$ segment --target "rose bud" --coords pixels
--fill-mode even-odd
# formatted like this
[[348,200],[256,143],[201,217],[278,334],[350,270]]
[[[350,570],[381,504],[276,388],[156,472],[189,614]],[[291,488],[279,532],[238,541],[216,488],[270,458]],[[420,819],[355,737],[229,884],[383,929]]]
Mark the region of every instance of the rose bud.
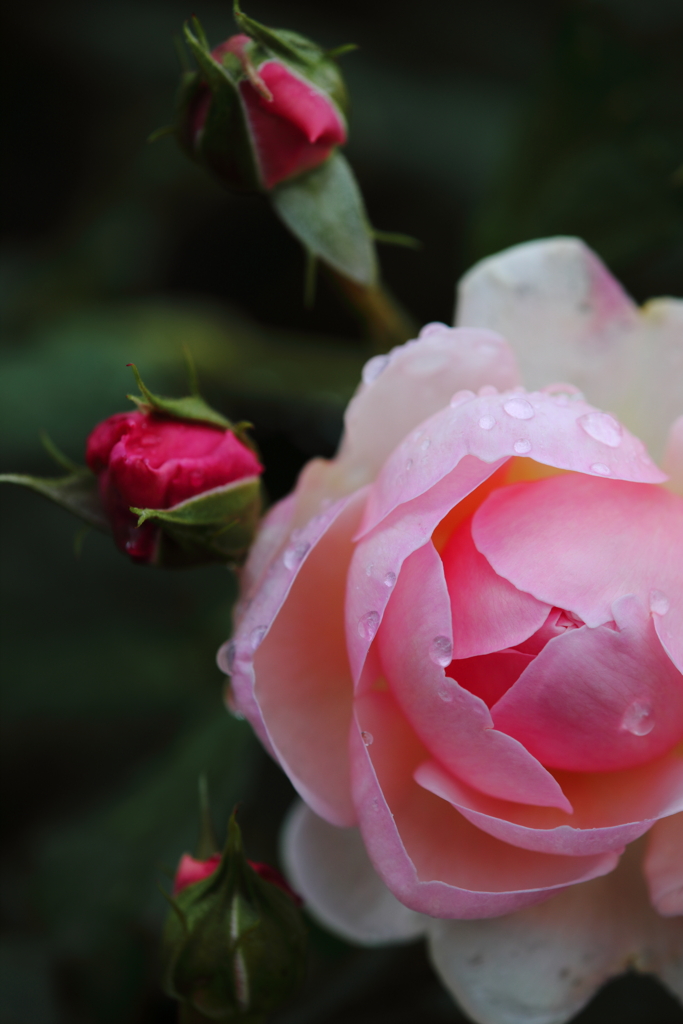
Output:
[[243,31],[210,50],[198,20],[192,19],[196,35],[186,26],[185,35],[200,71],[184,75],[179,97],[176,131],[180,144],[190,157],[210,168],[229,189],[266,191],[325,162],[336,147],[346,141],[346,90],[335,60],[316,44],[291,31],[269,29],[242,14],[236,4],[235,17]]
[[260,1021],[294,994],[302,983],[306,964],[306,930],[298,905],[298,899],[272,867],[248,862],[243,851],[240,831],[233,814],[229,824],[228,838],[224,851],[201,860],[185,855],[180,860],[163,941],[164,991],[181,1002],[181,1021],[199,1019]]
[[345,417],[345,435],[333,461],[315,460],[302,470],[294,493],[269,511],[245,565],[235,634],[218,658],[231,677],[230,700],[255,728],[303,798],[284,829],[287,874],[317,918],[348,939],[370,944],[425,936],[441,979],[475,1022],[571,1020],[605,980],[630,968],[658,974],[672,993],[683,996],[683,302],[672,299],[651,300],[641,311],[580,240],[562,238],[524,244],[482,262],[461,282],[457,327],[429,323],[416,339],[370,361]]
[[138,411],[116,414],[99,424],[87,438],[86,459],[90,470],[97,476],[101,503],[118,547],[136,562],[167,566],[181,566],[213,561],[237,561],[247,550],[259,511],[259,475],[263,469],[253,450],[244,442],[242,428],[235,428],[196,397],[174,401],[156,398],[139,381],[143,394]]

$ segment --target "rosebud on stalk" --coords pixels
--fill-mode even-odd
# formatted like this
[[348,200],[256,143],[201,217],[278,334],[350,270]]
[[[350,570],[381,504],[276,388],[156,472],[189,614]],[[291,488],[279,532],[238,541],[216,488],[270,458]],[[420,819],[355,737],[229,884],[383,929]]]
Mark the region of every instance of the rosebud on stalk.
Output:
[[298,907],[299,901],[275,869],[248,861],[243,850],[240,830],[233,813],[228,826],[228,837],[223,853],[208,853],[206,843],[196,859],[185,853],[179,864],[163,939],[164,991],[181,1003],[181,1024],[206,1020],[258,1023],[297,991],[303,981],[306,961],[306,929]]
[[87,440],[86,467],[74,465],[49,445],[52,455],[70,472],[66,477],[47,479],[8,474],[0,479],[25,486],[45,495],[94,526],[111,533],[117,546],[135,562],[164,567],[182,567],[212,562],[237,563],[244,558],[256,528],[261,506],[260,479],[261,465],[242,424],[235,425],[205,403],[197,392],[182,399],[164,399],[148,390],[133,365],[141,396],[127,396],[138,405],[138,411],[115,414],[96,426]]

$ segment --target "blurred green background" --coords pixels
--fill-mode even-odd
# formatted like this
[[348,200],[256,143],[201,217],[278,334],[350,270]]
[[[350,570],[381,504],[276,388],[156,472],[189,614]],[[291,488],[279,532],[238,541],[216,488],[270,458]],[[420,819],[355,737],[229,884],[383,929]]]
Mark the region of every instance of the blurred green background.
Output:
[[[261,199],[230,197],[177,152],[171,139],[147,146],[149,131],[171,120],[177,69],[172,36],[194,11],[215,43],[233,32],[229,3],[200,0],[191,8],[176,0],[31,0],[8,9],[0,39],[5,80],[2,276],[2,471],[52,472],[37,440],[40,428],[76,460],[93,423],[124,407],[132,382],[125,363],[135,361],[154,390],[183,391],[181,344],[193,349],[208,398],[229,415],[254,421],[272,499],[286,493],[306,458],[335,451],[343,409],[370,351],[354,319],[322,279],[314,309],[302,306],[304,256]],[[159,574],[130,565],[104,536],[89,534],[79,557],[74,554],[75,523],[35,495],[2,489],[3,712],[2,733],[3,854],[0,1024],[171,1024],[176,1010],[157,987],[157,940],[166,906],[156,884],[195,841],[197,775],[207,771],[219,821],[238,800],[248,852],[254,859],[277,860],[277,829],[292,795],[290,785],[257,746],[247,726],[225,715],[214,651],[229,633],[235,581],[221,568]],[[559,233],[581,234],[638,298],[682,291],[683,263],[683,4],[678,0],[620,0],[562,3],[545,0],[435,0],[430,4],[365,0],[252,0],[246,11],[264,22],[295,29],[328,46],[356,42],[361,48],[343,59],[353,103],[349,149],[374,226],[419,237],[423,250],[382,249],[384,279],[419,321],[451,320],[455,280],[475,259],[524,239]],[[279,1015],[278,1024],[435,1024],[465,1020],[435,981],[421,945],[361,952],[313,928],[310,980],[299,1002]],[[651,979],[626,978],[608,985],[578,1020],[660,1024],[683,1020],[681,1008]]]

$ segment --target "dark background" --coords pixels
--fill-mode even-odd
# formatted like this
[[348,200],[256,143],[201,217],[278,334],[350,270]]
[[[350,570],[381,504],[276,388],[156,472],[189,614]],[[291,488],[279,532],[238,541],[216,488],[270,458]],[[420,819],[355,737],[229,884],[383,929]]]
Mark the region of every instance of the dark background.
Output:
[[[172,140],[146,145],[149,131],[171,120],[177,69],[172,36],[194,9],[214,44],[234,31],[228,2],[164,0],[30,0],[9,9],[0,36],[5,96],[2,272],[2,470],[53,472],[37,440],[41,428],[77,460],[93,423],[124,407],[132,360],[155,390],[183,391],[181,344],[192,347],[209,398],[230,415],[250,418],[267,464],[266,482],[272,498],[286,493],[307,457],[334,452],[344,407],[369,351],[354,320],[322,280],[314,310],[303,309],[303,255],[261,199],[230,197],[178,153]],[[229,633],[234,580],[221,568],[164,574],[133,567],[102,536],[90,534],[76,558],[73,520],[35,496],[3,488],[3,859],[0,1024],[171,1024],[175,1008],[157,992],[157,942],[166,906],[156,884],[195,841],[197,775],[206,770],[221,823],[237,800],[250,856],[276,861],[278,825],[292,795],[289,784],[256,745],[247,726],[225,715],[214,651]],[[246,12],[267,23],[291,27],[329,46],[355,41],[361,48],[342,59],[353,99],[349,153],[375,226],[419,237],[423,250],[382,249],[387,284],[419,321],[451,320],[455,279],[477,258],[519,241],[554,234],[579,234],[594,247],[637,299],[680,291],[683,274],[683,6],[679,0],[609,0],[563,3],[546,0],[434,0],[429,4],[364,0],[252,0]],[[310,980],[302,999],[278,1018],[279,1024],[439,1024],[464,1020],[431,974],[422,946],[361,952],[313,928]],[[608,986],[579,1018],[582,1023],[667,1024],[683,1020],[682,1011],[655,981],[627,977]]]

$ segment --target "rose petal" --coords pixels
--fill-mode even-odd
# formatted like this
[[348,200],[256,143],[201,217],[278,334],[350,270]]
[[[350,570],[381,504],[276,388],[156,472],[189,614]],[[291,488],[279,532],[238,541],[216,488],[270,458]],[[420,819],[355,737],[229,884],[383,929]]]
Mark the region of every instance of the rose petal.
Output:
[[361,831],[371,860],[385,883],[401,902],[416,911],[436,917],[478,918],[505,914],[547,898],[554,889],[572,885],[612,870],[618,859],[614,853],[585,857],[548,856],[502,843],[472,825],[444,801],[423,790],[411,777],[426,753],[401,714],[390,693],[371,692],[356,700],[356,723],[351,730],[352,785]]
[[445,676],[443,666],[434,660],[435,639],[451,644],[450,609],[441,560],[429,542],[406,559],[377,636],[377,646],[388,683],[409,722],[428,750],[455,774],[483,792],[509,800],[559,807],[571,812],[571,807],[556,781],[520,744],[494,729],[490,713],[482,700]]
[[641,842],[629,846],[616,871],[601,878],[571,888],[540,905],[491,921],[433,921],[429,941],[432,962],[445,985],[474,1020],[497,1024],[562,1024],[572,1019],[605,981],[629,968],[656,973],[679,997],[683,997],[683,974],[681,970],[681,951],[683,947],[683,919],[662,919],[650,907],[640,871]]
[[533,594],[538,599],[573,611],[591,627],[610,621],[613,601],[632,593],[652,607],[658,636],[680,671],[683,666],[683,500],[666,489],[579,475],[566,475],[500,489],[489,496],[475,514],[471,528],[475,544],[496,571],[520,589]]
[[641,441],[621,428],[615,420],[579,399],[569,400],[562,394],[508,392],[498,395],[484,395],[441,410],[406,437],[387,459],[370,493],[360,535],[370,531],[397,507],[428,491],[440,481],[469,453],[488,464],[521,454],[545,465],[600,477],[649,483],[661,483],[666,477],[644,452]]
[[650,897],[653,905],[659,913],[667,917],[683,915],[683,812],[656,823],[650,834],[647,852],[644,864],[644,870],[650,893]]
[[490,709],[514,683],[534,658],[513,649],[500,651],[482,656],[453,661],[446,671],[447,676],[457,681],[459,685],[483,700]]
[[241,621],[234,639],[233,691],[238,709],[246,716],[287,773],[296,788],[314,811],[335,824],[350,825],[355,819],[349,791],[347,750],[352,694],[343,624],[343,606],[352,536],[361,514],[366,494],[362,491],[330,508],[308,524],[272,565],[263,583]]
[[[522,642],[542,627],[550,611],[550,606],[519,590],[495,572],[473,544],[469,520],[453,533],[441,556],[451,605],[453,626],[453,659],[467,659],[499,651]],[[459,679],[456,668],[454,677]]]
[[[261,521],[258,534],[249,552],[247,561],[242,570],[240,579],[241,607],[252,598],[266,571],[285,543],[289,534],[294,508],[294,495],[289,495],[271,508]],[[235,619],[239,618],[236,608]]]
[[282,835],[283,862],[292,885],[303,897],[308,910],[326,927],[350,941],[370,945],[378,943],[411,941],[424,933],[427,919],[411,910],[398,901],[386,887],[371,865],[358,828],[342,829],[331,825],[317,816],[303,803],[297,801],[285,822]]
[[457,324],[501,331],[510,342],[519,359],[523,378],[529,387],[541,387],[555,380],[569,381],[580,388],[594,405],[611,410],[649,445],[656,458],[660,456],[669,425],[683,409],[681,382],[683,378],[683,303],[669,299],[652,301],[639,311],[594,253],[577,238],[557,238],[524,243],[480,262],[459,282]]
[[669,433],[662,465],[669,478],[666,486],[675,493],[683,495],[683,416],[680,416],[673,424]]

